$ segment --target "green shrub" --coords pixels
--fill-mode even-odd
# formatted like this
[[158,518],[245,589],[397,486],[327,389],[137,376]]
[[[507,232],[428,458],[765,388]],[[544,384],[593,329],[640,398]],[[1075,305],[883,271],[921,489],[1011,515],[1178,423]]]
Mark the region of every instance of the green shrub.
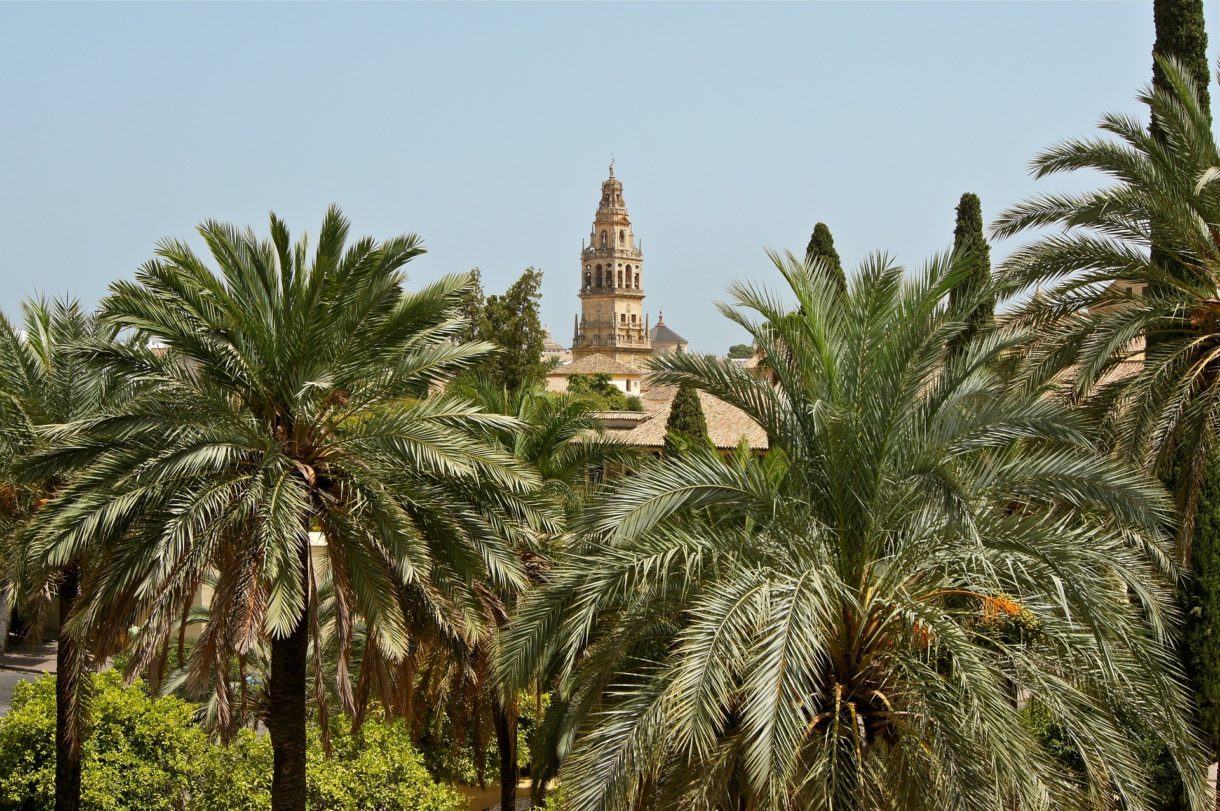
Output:
[[17,682],[12,695],[10,711],[0,719],[0,809],[37,809],[53,807],[55,704],[54,679],[42,679],[35,683]]
[[538,806],[537,811],[563,811],[571,807],[569,801],[564,792],[562,785],[557,785],[549,790],[542,805]]
[[345,719],[339,718],[331,723],[332,759],[324,758],[319,731],[311,727],[308,769],[309,808],[322,811],[461,811],[467,804],[456,792],[433,781],[412,743],[408,728],[401,722],[367,721],[355,735]]
[[229,811],[269,811],[271,807],[270,791],[272,768],[272,750],[267,735],[259,735],[248,729],[242,729],[227,746],[217,745],[210,747],[205,760],[201,764],[191,797],[190,809],[225,809]]
[[567,377],[567,392],[574,397],[586,400],[593,411],[642,411],[642,403],[636,395],[628,396],[613,383],[611,375],[604,373],[594,374],[572,374]]
[[[82,806],[91,811],[120,811],[124,809],[171,811],[182,809],[200,760],[209,746],[205,732],[192,722],[193,706],[176,698],[150,698],[139,684],[125,689],[118,673],[110,672],[95,677],[93,720],[83,751]],[[11,712],[0,720],[0,809],[48,809],[54,806],[54,780],[55,680],[50,676],[31,683],[19,683],[14,691]]]
[[[197,707],[174,697],[150,697],[139,682],[127,689],[118,674],[112,671],[94,677],[93,723],[83,751],[82,806],[87,811],[262,811],[269,809],[272,756],[269,738],[244,729],[229,746],[215,744],[193,719]],[[355,735],[344,718],[332,722],[333,758],[325,759],[318,729],[311,724],[308,759],[308,790],[310,811],[462,811],[466,805],[457,793],[432,781],[403,724],[370,721]],[[41,811],[54,808],[55,678],[46,677],[32,683],[17,684],[10,713],[0,718],[0,811]]]

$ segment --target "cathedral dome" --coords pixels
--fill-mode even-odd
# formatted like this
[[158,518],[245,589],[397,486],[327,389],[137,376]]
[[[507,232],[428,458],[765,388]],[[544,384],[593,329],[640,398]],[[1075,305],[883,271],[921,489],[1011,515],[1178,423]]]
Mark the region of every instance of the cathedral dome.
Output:
[[658,314],[658,320],[649,333],[653,354],[661,354],[667,352],[686,352],[689,345],[689,342],[664,323],[663,312]]

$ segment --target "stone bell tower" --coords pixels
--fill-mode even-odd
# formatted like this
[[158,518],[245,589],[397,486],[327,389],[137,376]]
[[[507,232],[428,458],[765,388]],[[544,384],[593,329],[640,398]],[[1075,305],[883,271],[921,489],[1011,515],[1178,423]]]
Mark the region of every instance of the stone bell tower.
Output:
[[644,294],[642,279],[642,248],[635,240],[622,193],[622,183],[615,177],[613,161],[610,163],[608,179],[604,182],[588,245],[582,245],[580,298],[582,311],[575,321],[572,348],[574,360],[600,353],[620,362],[640,367],[651,352],[649,330],[642,309]]

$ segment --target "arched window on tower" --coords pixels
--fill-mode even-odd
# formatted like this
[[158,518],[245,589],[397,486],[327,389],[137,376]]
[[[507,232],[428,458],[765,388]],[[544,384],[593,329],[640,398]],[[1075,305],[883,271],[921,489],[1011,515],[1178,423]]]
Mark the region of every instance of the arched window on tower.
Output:
[[623,274],[620,269],[617,274],[617,286],[622,288],[623,284]]
[[606,247],[607,243],[607,233],[604,229],[600,234],[601,242],[601,247]]
[[601,288],[603,285],[603,270],[601,265],[596,265],[596,287]]
[[625,241],[625,231],[620,228],[619,235],[619,242],[621,246]]
[[634,289],[640,289],[640,275],[638,271],[634,275]]

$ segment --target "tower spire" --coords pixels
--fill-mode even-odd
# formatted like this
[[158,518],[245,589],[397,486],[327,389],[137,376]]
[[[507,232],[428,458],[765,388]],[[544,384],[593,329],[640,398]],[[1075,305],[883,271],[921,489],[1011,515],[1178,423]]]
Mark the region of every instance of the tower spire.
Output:
[[608,177],[601,185],[601,194],[587,246],[582,245],[580,279],[581,317],[573,345],[573,355],[577,359],[594,354],[604,354],[620,362],[638,366],[651,353],[651,343],[642,310],[643,293],[642,250],[634,235],[623,193],[623,184],[615,175],[615,162],[612,154],[608,170]]

